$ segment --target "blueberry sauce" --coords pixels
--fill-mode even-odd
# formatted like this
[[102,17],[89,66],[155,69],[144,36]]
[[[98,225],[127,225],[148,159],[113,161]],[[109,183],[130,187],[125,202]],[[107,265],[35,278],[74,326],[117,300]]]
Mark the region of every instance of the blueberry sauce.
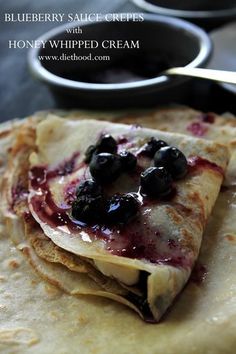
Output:
[[80,181],[80,179],[74,179],[74,180],[70,182],[70,183],[66,185],[64,190],[65,202],[69,205],[73,204],[72,203],[75,199],[77,186],[79,185]]
[[81,154],[77,152],[72,155],[72,157],[68,160],[67,160],[59,165],[58,167],[53,170],[47,172],[47,178],[52,178],[60,176],[65,176],[69,174],[70,174],[76,170],[76,161],[77,159],[80,155]]
[[23,213],[23,217],[26,223],[27,222],[31,222],[32,220],[33,219],[31,214],[30,211],[26,211]]
[[124,150],[128,150],[136,147],[136,145],[135,138],[128,139],[126,136],[120,136],[120,138],[119,136],[117,140],[118,148],[118,153],[119,153]]
[[12,189],[12,208],[14,208],[14,206],[18,200],[19,201],[24,200],[28,195],[28,188],[26,188],[24,184],[19,181]]
[[182,267],[186,268],[191,266],[192,258],[192,254],[190,253],[184,255],[179,244],[177,242],[174,246],[165,241],[165,238],[161,232],[155,227],[149,226],[145,219],[141,221],[137,220],[122,229],[116,229],[100,228],[98,236],[106,240],[106,246],[107,250],[116,255],[131,258],[141,259],[146,259],[155,264],[166,264],[178,267]]
[[207,270],[205,266],[197,262],[194,268],[190,277],[190,281],[191,281],[198,285],[201,285],[206,278],[207,274]]
[[129,142],[127,137],[125,136],[120,136],[117,140],[117,144],[119,145],[123,145],[128,143]]
[[[69,233],[73,232],[78,234],[82,231],[86,232],[92,240],[103,240],[106,250],[115,255],[139,259],[145,259],[155,264],[165,264],[187,268],[192,266],[193,256],[191,251],[182,248],[180,244],[165,235],[156,227],[151,226],[148,218],[154,201],[151,199],[141,195],[139,191],[136,192],[137,198],[140,199],[139,213],[140,217],[133,220],[128,224],[109,226],[103,223],[93,224],[89,226],[73,219],[71,215],[71,204],[75,195],[76,185],[79,183],[78,178],[65,185],[64,192],[65,195],[63,205],[57,205],[54,201],[49,185],[49,181],[54,178],[68,175],[82,170],[86,171],[87,165],[83,162],[78,166],[76,161],[79,154],[74,154],[71,159],[66,161],[52,170],[48,170],[46,166],[38,166],[31,169],[29,175],[31,186],[37,193],[31,198],[31,203],[34,210],[40,219],[52,227],[63,227],[64,231]],[[198,167],[212,169],[220,173],[224,173],[219,166],[199,157],[191,157],[188,161],[188,167],[190,172]],[[139,171],[139,167],[135,173],[130,174],[129,178],[133,179]],[[166,199],[174,198],[176,191],[173,187],[173,193]],[[155,205],[165,200],[155,200]],[[169,241],[166,243],[166,236]]]
[[[34,210],[42,221],[46,222],[52,227],[59,227],[66,226],[70,232],[79,232],[83,230],[89,234],[94,240],[99,239],[104,241],[107,250],[113,254],[131,258],[146,259],[153,263],[170,264],[177,266],[190,266],[190,261],[191,257],[183,257],[180,246],[176,244],[174,253],[172,247],[170,252],[170,248],[162,238],[157,228],[153,229],[147,224],[145,217],[143,220],[136,219],[130,224],[121,226],[111,227],[104,225],[94,225],[89,227],[72,219],[70,215],[70,205],[59,206],[55,204],[52,194],[49,188],[49,180],[57,176],[58,169],[48,172],[44,166],[32,168],[30,172],[30,179],[32,187],[38,192],[32,197],[31,202]],[[142,207],[148,209],[148,199]]]
[[189,171],[190,173],[197,169],[210,169],[216,172],[217,172],[223,176],[224,176],[224,172],[222,168],[216,164],[210,161],[199,156],[193,156],[188,158],[188,165]]
[[209,113],[202,114],[200,117],[202,121],[206,123],[213,124],[215,121],[215,114],[211,112],[207,112]]
[[37,166],[32,168],[29,172],[29,177],[32,188],[38,192],[32,197],[31,202],[34,210],[40,218],[42,220],[46,221],[51,227],[60,226],[67,226],[74,229],[74,224],[69,216],[66,211],[70,210],[70,205],[66,204],[60,207],[54,202],[53,197],[48,184],[49,180],[54,178],[68,175],[83,167],[85,163],[83,163],[76,167],[76,160],[80,153],[75,153],[70,160],[67,160],[54,169],[49,171],[45,166]]
[[208,127],[201,122],[194,122],[187,126],[187,131],[188,131],[193,135],[197,137],[201,137],[205,135],[207,133],[208,129]]
[[[40,219],[48,224],[52,227],[67,227],[68,232],[78,232],[82,231],[87,232],[94,240],[99,239],[104,241],[106,249],[113,254],[130,258],[146,259],[153,263],[160,264],[167,264],[175,266],[189,267],[191,264],[192,255],[183,255],[180,245],[176,244],[173,250],[173,245],[169,246],[156,228],[152,228],[148,223],[145,217],[139,219],[135,219],[132,223],[127,225],[110,227],[105,225],[97,224],[88,227],[86,224],[82,224],[74,220],[70,215],[70,205],[59,206],[55,204],[52,194],[49,188],[49,180],[57,176],[58,168],[53,171],[48,171],[44,166],[32,168],[30,172],[30,179],[32,187],[38,192],[32,197],[31,202],[34,210]],[[148,212],[148,203],[146,200],[145,205],[139,207],[144,211]]]

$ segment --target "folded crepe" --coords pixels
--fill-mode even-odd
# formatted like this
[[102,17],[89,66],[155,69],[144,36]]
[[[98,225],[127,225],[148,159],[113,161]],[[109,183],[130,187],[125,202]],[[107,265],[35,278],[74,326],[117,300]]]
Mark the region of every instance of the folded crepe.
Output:
[[[50,353],[82,352],[86,354],[93,352],[104,354],[115,353],[124,354],[128,352],[156,354],[167,354],[180,353],[185,354],[206,353],[213,350],[215,354],[234,353],[236,344],[235,332],[236,328],[235,293],[236,278],[233,270],[236,266],[235,229],[235,189],[231,186],[221,191],[205,231],[198,261],[192,277],[161,323],[151,326],[140,320],[135,314],[116,303],[96,298],[70,296],[49,285],[34,274],[6,236],[5,232],[1,231],[0,244],[1,283],[0,300],[1,320],[0,329],[0,351],[7,353]],[[56,286],[61,286],[59,272],[55,270],[56,263],[47,262],[37,256],[27,239],[23,235],[21,246],[31,254],[41,275],[47,268],[47,273]],[[1,151],[2,169],[6,169],[5,162],[15,136],[10,138],[14,125],[10,123],[4,135],[0,137]],[[182,109],[182,119],[190,124],[198,118],[200,113],[189,109]],[[231,126],[231,119],[222,118],[225,128],[229,126],[228,144],[236,135],[235,128]],[[174,130],[171,119],[174,115],[175,109],[158,111],[155,116],[170,115],[169,131]],[[62,113],[62,115],[72,118],[89,118],[91,114],[84,112]],[[222,126],[217,126],[218,116],[214,123],[208,126],[210,131],[214,126],[219,142]],[[143,113],[143,126],[149,113]],[[176,109],[176,113],[181,119],[181,109]],[[46,117],[46,113],[41,113],[40,118]],[[105,119],[110,119],[114,116],[108,117],[104,114]],[[159,128],[157,119],[155,128]],[[61,274],[65,267],[61,266]],[[18,223],[18,233],[21,231]],[[136,122],[134,117],[132,124]]]
[[[178,134],[173,134],[137,127],[92,120],[66,120],[50,115],[45,119],[26,121],[18,131],[11,153],[10,164],[6,172],[2,189],[4,196],[4,212],[11,237],[41,275],[73,295],[86,294],[108,297],[124,304],[137,311],[141,317],[148,321],[158,321],[187,282],[199,253],[203,231],[220,189],[228,159],[228,150],[224,145]],[[189,162],[189,172],[185,178],[175,183],[176,193],[168,200],[156,200],[142,205],[137,218],[126,225],[109,227],[103,224],[90,226],[74,225],[70,217],[70,200],[74,197],[76,185],[90,176],[88,168],[84,162],[84,154],[89,145],[94,144],[103,133],[112,135],[120,143],[117,148],[130,150],[137,155],[140,150],[151,137],[161,139],[183,151]],[[109,189],[109,193],[137,193],[139,180],[123,174]],[[137,161],[141,170],[151,162],[142,157]]]

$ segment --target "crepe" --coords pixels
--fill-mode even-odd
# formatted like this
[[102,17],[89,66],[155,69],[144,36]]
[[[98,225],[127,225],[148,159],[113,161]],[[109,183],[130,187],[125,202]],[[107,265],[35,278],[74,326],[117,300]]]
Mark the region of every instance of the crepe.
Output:
[[[10,232],[17,245],[22,242],[21,234],[16,232],[18,225],[15,221],[16,217],[23,219],[26,236],[38,255],[50,262],[61,263],[71,270],[81,274],[72,274],[73,281],[65,281],[66,275],[58,281],[44,273],[49,280],[59,283],[62,288],[73,294],[95,294],[111,298],[127,305],[135,310],[147,321],[158,321],[187,281],[199,252],[202,232],[218,193],[223,176],[222,172],[227,164],[227,149],[222,145],[182,136],[141,129],[105,122],[83,120],[78,122],[61,119],[55,116],[49,116],[47,120],[36,125],[36,148],[33,147],[35,139],[32,126],[24,126],[12,151],[17,155],[12,159],[13,163],[11,174],[6,176],[6,184],[4,188],[8,193],[6,198],[9,209],[13,210],[13,215],[9,215],[8,222]],[[67,227],[70,221],[60,222],[69,216],[59,207],[66,204],[65,192],[79,180],[86,178],[87,168],[83,162],[83,156],[89,142],[93,142],[104,132],[109,133],[117,139],[127,139],[126,144],[122,143],[122,149],[132,146],[132,152],[138,151],[148,138],[154,136],[180,148],[190,160],[199,158],[201,163],[194,168],[183,181],[176,182],[176,196],[169,201],[152,203],[142,208],[138,220],[122,229],[113,227],[108,233],[108,227],[100,227],[99,233],[104,232],[99,240],[97,228],[95,235],[92,227],[72,230]],[[112,188],[117,192],[135,192],[138,187],[135,179],[123,177]],[[41,182],[35,188],[35,181],[40,180],[45,168],[54,176],[48,183],[50,188],[44,191]],[[26,155],[36,149],[30,156],[31,166],[31,182],[28,203],[25,203],[25,187],[28,181],[28,168]],[[34,256],[28,247],[19,246],[28,256],[32,264],[38,269]],[[28,206],[37,224],[33,223],[28,214]],[[135,239],[130,243],[127,235],[137,235]],[[75,167],[68,173],[62,173],[66,169],[71,165]],[[141,245],[145,249],[140,253],[140,241],[136,241],[137,237],[142,240]],[[47,242],[47,237],[52,241],[56,248]],[[130,255],[130,248],[139,250]],[[28,138],[28,147],[25,142],[24,133]],[[56,207],[56,213],[51,207],[52,202]],[[49,205],[47,202],[49,195],[52,200]],[[73,280],[76,275],[78,279],[78,284]],[[113,253],[108,251],[108,246],[113,249]],[[61,249],[71,253],[61,253]],[[120,256],[121,248],[124,256]],[[24,142],[21,148],[21,138]],[[59,171],[55,176],[53,171]]]
[[[234,244],[235,232],[234,222],[235,216],[235,196],[230,188],[220,195],[205,234],[199,259],[200,267],[176,301],[174,305],[160,324],[150,326],[139,320],[134,313],[115,303],[99,299],[77,298],[62,294],[53,287],[45,284],[35,277],[31,270],[5,237],[1,239],[1,252],[2,291],[0,295],[0,299],[3,323],[0,333],[1,348],[3,352],[35,353],[39,352],[48,353],[56,352],[61,353],[74,352],[93,353],[126,353],[130,352],[141,353],[207,353],[211,351],[215,353],[233,353],[236,344],[235,335],[236,314],[235,307],[235,283],[234,270],[235,250]],[[183,116],[187,114],[185,109]]]

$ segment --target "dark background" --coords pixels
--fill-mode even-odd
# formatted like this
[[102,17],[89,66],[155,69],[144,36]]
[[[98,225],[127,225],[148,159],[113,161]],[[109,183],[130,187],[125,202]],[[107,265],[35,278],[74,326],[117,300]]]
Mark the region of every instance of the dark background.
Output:
[[[129,1],[123,0],[32,0],[0,0],[0,11],[1,15],[0,28],[0,114],[0,121],[28,115],[36,111],[55,107],[54,101],[48,89],[30,76],[27,65],[27,49],[8,49],[8,39],[25,40],[35,39],[40,35],[61,23],[50,22],[42,23],[33,22],[25,23],[4,23],[4,13],[16,13],[39,12],[48,13],[71,12],[76,13],[103,12],[128,12],[137,10]],[[228,93],[215,84],[211,84],[194,80],[192,86],[190,95],[183,103],[207,111],[216,111],[220,113],[226,111],[230,111],[236,114],[235,95]]]
[[37,39],[36,38],[52,28],[61,24],[53,22],[39,23],[35,22],[21,23],[4,22],[4,13],[24,13],[31,12],[54,13],[66,12],[79,13],[122,12],[133,11],[134,7],[129,1],[123,0],[28,0],[0,0],[0,10],[1,14],[0,31],[0,103],[1,121],[16,117],[22,117],[30,114],[38,110],[46,109],[55,107],[54,101],[48,89],[43,85],[35,80],[30,76],[27,64],[27,49],[8,49],[8,39],[25,40]]

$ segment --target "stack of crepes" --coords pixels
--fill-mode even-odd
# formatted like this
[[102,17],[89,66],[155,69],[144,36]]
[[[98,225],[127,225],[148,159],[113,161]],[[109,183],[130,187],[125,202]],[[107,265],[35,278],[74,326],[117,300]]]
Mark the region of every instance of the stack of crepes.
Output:
[[[83,112],[60,113],[60,117],[54,114],[41,113],[25,120],[12,123],[12,127],[3,128],[2,140],[3,144],[4,172],[1,185],[2,205],[2,213],[8,234],[13,242],[24,254],[32,265],[43,278],[70,294],[87,296],[92,295],[110,298],[126,305],[135,310],[145,321],[158,322],[169,306],[173,304],[169,313],[163,321],[168,323],[173,313],[175,318],[181,319],[181,313],[192,315],[193,309],[188,309],[187,302],[193,295],[188,289],[204,278],[204,286],[208,288],[203,298],[208,297],[207,292],[213,292],[225,309],[225,317],[229,318],[228,305],[234,297],[232,290],[236,283],[233,274],[224,274],[229,271],[227,262],[222,263],[222,259],[231,258],[231,249],[236,237],[231,230],[231,208],[234,196],[234,150],[236,125],[233,118],[224,118],[211,114],[207,115],[194,111],[182,108],[137,114],[106,115],[93,117]],[[190,171],[184,179],[176,182],[176,193],[171,199],[154,201],[150,204],[142,206],[138,219],[121,229],[119,226],[108,228],[102,224],[95,228],[90,226],[70,227],[68,207],[74,195],[76,186],[83,179],[90,178],[89,171],[84,161],[84,154],[89,145],[94,144],[103,133],[112,135],[116,140],[122,142],[120,148],[129,150],[136,154],[151,136],[160,139],[183,151],[191,166]],[[136,192],[139,183],[122,175],[112,187],[115,192]],[[132,247],[147,247],[147,252],[132,253],[119,251]],[[182,299],[174,300],[188,281],[196,261],[198,262],[189,284],[182,294]],[[207,224],[225,176],[224,187],[217,201],[211,221]],[[214,307],[209,300],[208,305],[199,303],[200,312]],[[217,242],[215,256],[209,249],[216,237],[220,238]],[[225,296],[222,290],[229,282],[232,286]],[[199,253],[205,228],[204,240],[199,259]],[[124,308],[124,317],[129,316]],[[151,254],[150,247],[156,251]],[[166,132],[153,130],[158,128]],[[90,306],[89,299],[86,306]]]

